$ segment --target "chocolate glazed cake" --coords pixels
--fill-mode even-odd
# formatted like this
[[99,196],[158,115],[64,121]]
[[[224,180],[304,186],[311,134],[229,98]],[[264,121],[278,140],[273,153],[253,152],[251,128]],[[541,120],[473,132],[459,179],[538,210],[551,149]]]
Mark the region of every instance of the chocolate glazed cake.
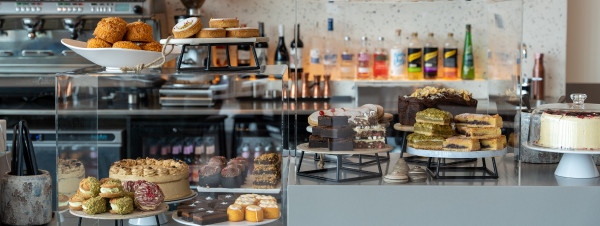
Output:
[[416,113],[429,108],[436,108],[441,110],[450,112],[453,115],[457,115],[463,113],[476,113],[477,100],[472,98],[473,95],[464,90],[446,89],[440,89],[428,86],[422,89],[418,89],[409,96],[400,96],[398,100],[398,106],[399,122],[403,125],[413,126],[415,122]]

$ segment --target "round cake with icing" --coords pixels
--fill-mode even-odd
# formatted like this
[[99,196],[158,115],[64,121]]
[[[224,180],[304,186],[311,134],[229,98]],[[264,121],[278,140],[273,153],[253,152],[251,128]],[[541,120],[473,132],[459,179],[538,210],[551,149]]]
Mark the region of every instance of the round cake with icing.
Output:
[[58,176],[57,174],[58,182],[58,193],[64,194],[70,196],[76,193],[79,187],[79,183],[85,178],[85,170],[84,166],[81,161],[74,159],[58,159]]
[[581,112],[552,110],[546,110],[541,114],[540,135],[538,145],[546,147],[563,149],[594,150],[600,149],[600,140],[598,136],[600,133],[600,113],[596,112]]
[[143,180],[157,184],[164,193],[165,201],[176,200],[189,196],[191,193],[189,182],[189,166],[185,163],[181,161],[169,160],[160,160],[149,158],[144,159],[126,159],[116,162],[110,167],[109,176],[111,178],[119,179],[122,181],[134,181]]
[[174,26],[172,30],[175,39],[184,38],[186,38],[191,37],[198,33],[202,28],[203,27],[201,21],[196,17],[190,17],[181,21]]

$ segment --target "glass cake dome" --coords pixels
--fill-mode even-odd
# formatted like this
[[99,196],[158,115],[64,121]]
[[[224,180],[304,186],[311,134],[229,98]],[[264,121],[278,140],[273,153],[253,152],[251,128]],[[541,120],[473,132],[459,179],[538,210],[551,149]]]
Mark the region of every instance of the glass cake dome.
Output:
[[583,103],[587,97],[587,94],[575,93],[570,95],[574,103],[569,103],[547,104],[538,106],[532,113],[530,123],[530,127],[528,141],[528,145],[552,149],[564,150],[585,151],[585,150],[596,151],[600,151],[600,104],[589,104]]

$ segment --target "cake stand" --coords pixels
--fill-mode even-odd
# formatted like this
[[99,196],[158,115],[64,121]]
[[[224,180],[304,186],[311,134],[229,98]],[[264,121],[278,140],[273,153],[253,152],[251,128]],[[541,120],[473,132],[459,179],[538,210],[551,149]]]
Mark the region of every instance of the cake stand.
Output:
[[[396,130],[402,133],[402,135],[400,158],[404,158],[406,162],[408,162],[416,164],[420,164],[422,165],[429,164],[429,161],[425,161],[421,159],[420,160],[420,156],[413,156],[405,157],[403,156],[407,151],[408,144],[407,139],[408,134],[414,132],[414,126],[403,125],[399,123],[397,123],[392,127]],[[445,161],[439,163],[443,166],[445,166],[459,164],[473,162],[477,160],[475,159],[456,159],[449,162]],[[438,163],[433,163],[436,164]]]
[[[146,217],[129,219],[128,223],[131,225],[153,225],[156,221],[157,220],[162,224],[166,224],[169,220],[164,213],[161,213],[154,217]],[[175,200],[165,201],[164,203],[168,205],[175,204],[189,200],[190,200],[194,198],[199,195],[198,194],[195,190],[191,190],[191,194],[189,196],[179,199]]]
[[566,149],[548,148],[535,145],[531,145],[526,142],[523,146],[532,150],[547,152],[560,153],[564,153],[555,171],[555,175],[557,176],[569,178],[594,178],[600,176],[598,169],[593,160],[592,155],[595,154],[600,154],[600,150],[588,150]]
[[[264,219],[263,221],[259,222],[242,221],[238,222],[234,222],[228,221],[212,224],[209,225],[214,226],[248,226],[263,225],[271,223],[276,221],[279,219]],[[176,222],[184,225],[197,226],[201,226],[201,225],[186,221],[182,219],[178,216],[176,212],[172,213],[172,217]]]
[[[373,164],[377,163],[377,161],[373,155],[366,155],[358,154],[358,162],[356,162],[346,159],[341,159],[343,160],[345,164],[349,165],[358,166],[364,166]],[[388,161],[389,161],[390,157],[389,152],[387,152],[385,157],[379,157],[379,161],[383,162]],[[306,131],[312,133],[312,130],[313,126],[307,126]],[[315,155],[314,160],[319,162],[320,158],[317,154],[316,154]],[[363,158],[370,159],[372,159],[368,161],[363,161]],[[329,159],[324,161],[329,162]]]
[[132,213],[124,215],[114,214],[108,212],[100,214],[88,214],[81,211],[77,211],[69,210],[72,215],[79,217],[78,226],[82,226],[82,219],[84,218],[88,219],[105,220],[114,220],[116,225],[120,224],[123,225],[123,220],[137,218],[147,217],[151,217],[155,219],[154,224],[159,226],[160,224],[158,215],[168,211],[169,207],[166,203],[162,203],[157,209],[158,210],[144,212],[136,209]]
[[[464,151],[466,152],[454,151],[433,150],[417,149],[408,147],[406,152],[414,155],[425,156],[429,157],[426,169],[435,179],[497,179],[498,175],[495,157],[505,155],[507,152],[507,148],[499,150],[481,151]],[[458,158],[471,158],[473,159],[482,158],[482,167],[454,167],[444,166],[440,163],[442,159],[455,159]],[[449,171],[476,172],[481,172],[484,174],[480,176],[473,175],[469,176],[464,175],[462,176],[452,176],[440,175],[440,171],[444,172]],[[485,158],[487,158],[491,158],[493,167],[493,171],[487,168]],[[433,157],[437,159],[437,163],[434,168],[432,164]]]
[[[309,148],[308,143],[304,143],[297,146],[297,150],[301,152],[296,170],[297,175],[316,179],[334,182],[345,182],[382,177],[382,171],[378,153],[390,152],[394,147],[386,144],[384,148],[378,149],[355,149],[351,151],[331,151],[327,148]],[[343,166],[344,162],[342,159],[342,155],[350,155],[352,154],[374,154],[378,168],[378,172],[372,172],[359,169],[349,168]],[[335,155],[337,160],[336,167],[304,171],[300,171],[303,159],[305,153],[316,154]],[[363,176],[359,176],[342,179],[340,178],[343,171],[350,172],[365,175]],[[332,178],[315,175],[321,173],[327,172],[330,171],[336,171],[336,177]]]

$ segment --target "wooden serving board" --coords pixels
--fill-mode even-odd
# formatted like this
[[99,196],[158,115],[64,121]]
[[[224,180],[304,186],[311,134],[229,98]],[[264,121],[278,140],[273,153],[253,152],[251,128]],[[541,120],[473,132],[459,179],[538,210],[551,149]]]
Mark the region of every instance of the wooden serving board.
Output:
[[384,148],[378,149],[355,149],[352,151],[331,151],[327,148],[310,148],[308,147],[308,143],[304,143],[297,146],[297,150],[302,151],[306,153],[325,154],[339,155],[356,154],[372,154],[388,152],[392,150],[393,146],[386,144]]
[[162,203],[155,211],[142,211],[135,209],[132,213],[124,215],[114,214],[108,212],[100,214],[88,214],[82,211],[77,211],[69,210],[72,215],[88,219],[109,220],[120,220],[140,218],[148,217],[157,215],[168,211],[169,207],[166,203]]

